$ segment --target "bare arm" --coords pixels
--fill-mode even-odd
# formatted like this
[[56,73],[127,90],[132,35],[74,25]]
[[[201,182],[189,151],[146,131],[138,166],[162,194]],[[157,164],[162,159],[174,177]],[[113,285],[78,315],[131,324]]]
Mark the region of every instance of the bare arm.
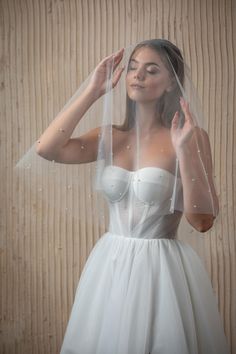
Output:
[[[37,153],[44,158],[50,160],[63,163],[83,163],[96,161],[98,145],[98,139],[100,128],[96,128],[77,138],[70,138],[75,128],[91,105],[106,92],[107,69],[115,71],[121,60],[123,55],[123,49],[114,54],[109,56],[100,62],[96,68],[89,84],[76,101],[75,101],[52,122],[39,139],[37,147]],[[116,71],[113,77],[112,88],[115,87],[119,80],[124,68],[121,68]]]
[[[202,142],[199,148],[206,153],[202,158],[204,159],[203,163],[206,169],[208,185],[204,176],[202,175],[203,171],[201,166],[195,166],[200,162],[199,158],[192,155],[192,159],[189,159],[189,156],[186,156],[187,151],[180,152],[178,157],[180,166],[181,176],[184,188],[184,202],[187,212],[185,212],[185,216],[189,223],[200,232],[205,232],[212,227],[215,217],[218,213],[219,206],[212,175],[212,159],[209,138],[206,132],[202,130],[200,131],[197,130],[196,134],[201,134]],[[209,208],[209,213],[203,213],[191,212],[191,209],[198,207],[198,200],[200,207],[200,211],[203,204],[205,205],[206,209]],[[194,179],[193,181],[192,171],[196,171],[199,168],[197,189],[193,187]],[[201,179],[202,179],[202,188],[199,188]],[[193,153],[198,153],[195,148]],[[194,204],[193,206],[193,200],[195,201]]]
[[[171,132],[172,136],[172,141],[175,148],[177,157],[179,161],[180,171],[183,188],[183,194],[185,215],[189,223],[196,229],[201,232],[205,232],[211,228],[215,217],[218,213],[218,200],[213,182],[212,169],[212,161],[210,144],[208,135],[204,130],[198,127],[195,127],[187,102],[182,99],[180,102],[185,116],[185,122],[182,128],[178,128],[178,121],[179,117],[177,112],[175,115],[172,122]],[[201,152],[201,157],[197,156]],[[198,141],[198,147],[196,144]]]
[[92,90],[88,87],[81,95],[71,106],[54,120],[52,122],[39,139],[37,147],[37,153],[46,159],[64,163],[82,163],[94,161],[96,159],[99,128],[97,128],[78,138],[71,138],[72,133],[77,125],[91,105],[95,102],[96,98]]

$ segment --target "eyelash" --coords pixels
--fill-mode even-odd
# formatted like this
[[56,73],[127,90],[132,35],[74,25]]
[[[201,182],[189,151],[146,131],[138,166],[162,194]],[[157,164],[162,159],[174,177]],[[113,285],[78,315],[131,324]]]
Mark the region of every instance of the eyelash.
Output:
[[159,72],[157,71],[149,71],[147,70],[148,73],[153,75]]
[[[149,71],[147,70],[148,73],[152,75],[156,74],[157,72],[158,74],[158,70],[156,71]],[[129,71],[132,70],[132,71],[137,69],[135,68],[130,67],[129,70]]]

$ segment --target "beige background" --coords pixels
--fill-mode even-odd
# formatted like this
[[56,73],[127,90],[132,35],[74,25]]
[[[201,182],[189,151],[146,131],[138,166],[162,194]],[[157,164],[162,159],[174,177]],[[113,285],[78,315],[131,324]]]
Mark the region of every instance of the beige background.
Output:
[[[39,201],[27,187],[16,175],[13,167],[17,161],[33,143],[101,58],[122,47],[146,38],[166,38],[177,44],[182,50],[186,60],[192,69],[192,75],[202,100],[212,147],[215,170],[215,180],[221,206],[220,215],[212,230],[201,236],[207,255],[207,268],[218,302],[227,337],[231,347],[232,353],[236,353],[236,314],[235,207],[236,197],[234,184],[236,171],[235,130],[235,42],[236,34],[235,16],[236,1],[232,0],[91,0],[0,0],[0,97],[1,131],[0,135],[1,173],[0,193],[1,203],[0,240],[1,274],[1,312],[0,353],[30,353],[55,354],[59,350],[68,319],[77,283],[86,260],[93,246],[105,229],[106,218],[97,218],[92,214],[96,208],[96,198],[86,198],[90,193],[90,186],[87,182],[91,177],[91,166],[82,166],[79,175],[79,185],[73,190],[61,195],[51,184],[43,192],[50,195],[54,208],[49,208]],[[61,215],[58,204],[65,205],[65,213]],[[66,211],[71,209],[78,213],[78,219]],[[76,168],[72,173],[76,179]],[[192,234],[191,229],[186,235]]]

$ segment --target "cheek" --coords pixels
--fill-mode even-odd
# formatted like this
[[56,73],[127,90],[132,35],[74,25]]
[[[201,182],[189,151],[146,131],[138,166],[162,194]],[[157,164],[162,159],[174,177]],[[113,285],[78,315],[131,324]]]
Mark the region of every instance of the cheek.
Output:
[[127,73],[125,81],[126,86],[126,90],[129,96],[130,89],[130,85],[132,82],[132,78],[130,74],[128,73]]
[[128,82],[127,77],[125,83],[126,87],[126,91],[129,95],[129,80]]
[[126,87],[127,88],[130,83],[130,76],[131,75],[127,74],[125,79]]
[[167,87],[167,80],[163,78],[159,78],[155,80],[152,80],[149,85],[150,91],[154,92],[152,93],[155,94],[155,93],[158,94],[163,93]]
[[130,71],[129,70],[126,74],[126,83],[129,83],[131,80],[132,76]]

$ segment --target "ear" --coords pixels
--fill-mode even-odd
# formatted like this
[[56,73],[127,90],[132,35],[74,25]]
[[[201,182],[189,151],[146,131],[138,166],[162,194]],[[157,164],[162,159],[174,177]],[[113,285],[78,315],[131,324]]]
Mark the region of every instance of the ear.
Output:
[[173,90],[173,86],[172,85],[166,89],[166,92],[171,92]]
[[170,82],[170,86],[166,89],[166,92],[170,92],[176,88],[176,82],[175,81],[171,83]]

